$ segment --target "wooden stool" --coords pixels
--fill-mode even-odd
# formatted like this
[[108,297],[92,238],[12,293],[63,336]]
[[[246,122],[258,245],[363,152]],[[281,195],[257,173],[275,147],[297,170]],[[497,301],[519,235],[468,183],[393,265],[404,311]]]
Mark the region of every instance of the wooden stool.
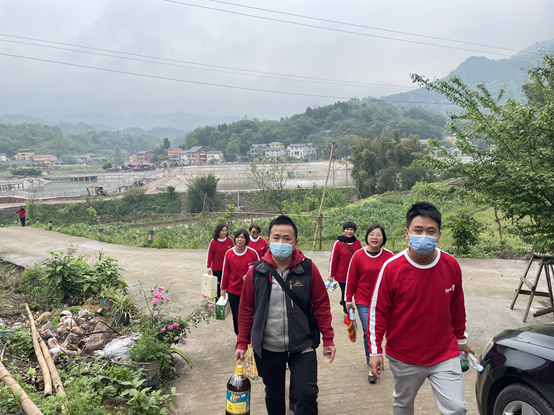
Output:
[[[526,310],[523,317],[523,323],[527,319],[534,296],[546,297],[550,298],[551,307],[538,311],[533,315],[535,317],[550,313],[554,313],[554,299],[551,280],[551,276],[554,275],[554,255],[550,255],[533,253],[524,274],[520,279],[520,283],[517,289],[513,300],[509,309],[513,309],[519,294],[529,295],[530,297]],[[539,269],[534,282],[526,278],[534,259],[540,259]],[[548,292],[536,291],[540,276],[544,268],[548,288]],[[521,288],[524,284],[531,290],[525,290]]]

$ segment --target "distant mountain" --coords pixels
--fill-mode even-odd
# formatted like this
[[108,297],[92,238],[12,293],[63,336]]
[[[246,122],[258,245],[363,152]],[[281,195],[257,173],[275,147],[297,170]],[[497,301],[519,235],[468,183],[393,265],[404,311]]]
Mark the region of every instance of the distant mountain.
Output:
[[[525,99],[521,87],[529,81],[524,67],[538,63],[540,56],[527,53],[537,53],[541,47],[549,51],[554,51],[554,38],[529,47],[509,58],[497,60],[492,60],[485,57],[473,56],[467,59],[441,80],[447,80],[452,74],[460,76],[467,85],[472,86],[485,82],[493,96],[498,93],[501,87],[506,85],[506,96],[520,100]],[[439,112],[445,111],[449,106],[444,96],[420,88],[413,91],[386,96],[380,98],[392,101],[409,101],[392,105],[400,108],[406,108],[416,105]],[[437,104],[423,104],[419,102],[431,102]],[[437,105],[442,101],[444,105]]]

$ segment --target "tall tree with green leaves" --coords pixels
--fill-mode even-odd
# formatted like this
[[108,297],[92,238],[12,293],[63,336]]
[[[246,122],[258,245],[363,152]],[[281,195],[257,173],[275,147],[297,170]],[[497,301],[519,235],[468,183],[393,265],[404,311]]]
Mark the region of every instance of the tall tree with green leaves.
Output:
[[188,183],[187,200],[187,210],[191,213],[199,213],[203,211],[205,204],[209,210],[212,211],[218,206],[219,200],[218,201],[217,187],[219,180],[214,174],[210,173],[209,175],[200,175],[190,179]]
[[171,145],[171,143],[169,139],[168,138],[164,138],[163,142],[163,146],[165,149],[169,149]]
[[[471,162],[465,162],[442,151],[442,157],[427,157],[428,166],[462,175],[464,188],[476,194],[478,198],[501,211],[505,218],[513,219],[517,234],[533,243],[535,251],[554,253],[554,56],[543,53],[542,61],[536,66],[525,69],[531,81],[525,88],[527,102],[521,103],[513,99],[503,100],[504,88],[494,98],[484,84],[477,85],[475,89],[471,89],[456,75],[445,81],[431,81],[419,75],[413,75],[412,79],[428,89],[442,94],[463,110],[459,115],[451,114],[448,126],[457,137],[456,146],[462,153],[471,157]],[[436,142],[437,152],[441,151]]]

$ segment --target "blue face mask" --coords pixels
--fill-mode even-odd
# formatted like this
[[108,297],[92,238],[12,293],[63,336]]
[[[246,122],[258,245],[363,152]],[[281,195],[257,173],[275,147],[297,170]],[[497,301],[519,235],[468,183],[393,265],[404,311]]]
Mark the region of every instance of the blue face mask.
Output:
[[421,255],[426,255],[432,252],[436,248],[437,240],[439,238],[426,235],[413,235],[409,234],[410,239],[409,240],[409,244],[412,249],[417,253]]
[[293,244],[271,242],[270,245],[270,250],[271,252],[277,259],[282,260],[288,257],[292,254],[293,250]]

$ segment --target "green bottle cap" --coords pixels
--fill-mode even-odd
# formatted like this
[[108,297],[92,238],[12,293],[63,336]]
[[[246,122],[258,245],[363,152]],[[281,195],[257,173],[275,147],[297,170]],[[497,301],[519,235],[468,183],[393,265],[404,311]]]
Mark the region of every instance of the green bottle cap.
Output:
[[467,359],[468,358],[462,357],[461,356],[460,360],[462,371],[462,372],[466,372],[469,368],[469,363]]

